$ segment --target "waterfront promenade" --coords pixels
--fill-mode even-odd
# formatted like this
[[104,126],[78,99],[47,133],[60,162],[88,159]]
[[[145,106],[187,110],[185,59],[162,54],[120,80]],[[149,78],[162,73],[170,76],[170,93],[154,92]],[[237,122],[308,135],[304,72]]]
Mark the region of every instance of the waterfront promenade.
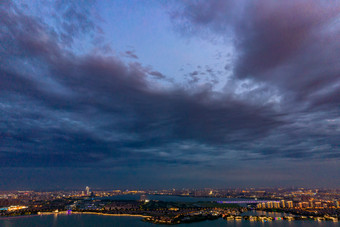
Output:
[[236,201],[216,201],[217,203],[228,204],[255,204],[259,203],[274,202],[278,202],[280,201],[266,200],[240,200]]

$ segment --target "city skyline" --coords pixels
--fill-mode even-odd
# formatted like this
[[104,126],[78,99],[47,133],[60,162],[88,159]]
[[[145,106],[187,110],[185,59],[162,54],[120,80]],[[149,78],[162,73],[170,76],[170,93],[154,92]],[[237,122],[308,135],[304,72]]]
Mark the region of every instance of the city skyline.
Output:
[[243,0],[239,1],[214,0],[208,1],[50,1],[7,1],[0,2],[0,190],[35,190],[68,189],[88,186],[92,188],[138,188],[142,189],[187,188],[284,187],[340,187],[340,41],[340,1],[329,2],[304,0],[278,2],[266,0],[254,1]]

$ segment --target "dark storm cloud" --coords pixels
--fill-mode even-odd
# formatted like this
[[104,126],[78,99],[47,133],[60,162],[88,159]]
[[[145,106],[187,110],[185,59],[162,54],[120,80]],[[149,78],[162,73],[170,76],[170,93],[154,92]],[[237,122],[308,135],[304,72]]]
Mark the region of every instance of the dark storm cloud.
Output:
[[[297,61],[305,56],[310,56],[310,60],[322,58],[326,61],[327,54],[339,54],[325,44],[325,48],[331,52],[321,52],[314,56],[302,51],[297,54],[290,53],[296,48],[275,50],[276,46],[263,41],[264,33],[280,21],[273,20],[269,25],[266,19],[257,18],[255,13],[248,16],[255,17],[248,26],[235,31],[236,38],[242,35],[242,39],[237,41],[240,53],[235,64],[235,80],[246,78],[264,83],[255,88],[247,84],[242,85],[250,91],[238,95],[232,92],[220,93],[214,92],[210,86],[194,87],[186,90],[183,86],[160,88],[149,81],[149,75],[161,79],[166,78],[163,74],[137,62],[126,64],[116,57],[103,54],[80,54],[65,47],[62,37],[70,37],[71,44],[80,35],[95,27],[92,21],[75,6],[58,6],[59,14],[66,16],[65,25],[59,30],[25,13],[12,3],[2,3],[0,23],[1,30],[0,75],[0,117],[1,141],[0,166],[129,166],[159,163],[190,165],[200,163],[211,164],[217,160],[240,159],[247,160],[269,158],[312,158],[319,157],[336,158],[339,151],[338,112],[334,109],[309,112],[292,112],[300,108],[285,109],[299,104],[304,100],[317,106],[338,104],[338,98],[330,99],[329,95],[337,94],[338,68],[330,62],[329,68],[307,69],[314,75],[298,78],[288,74],[287,78],[296,78],[291,84],[286,81],[287,72],[298,73],[304,72]],[[232,23],[241,24],[240,19],[227,16],[223,12],[233,6],[227,2],[211,1],[190,5],[189,23],[211,27],[219,35]],[[268,53],[255,57],[251,42],[259,42],[258,48],[268,51],[278,52],[281,56],[268,65],[254,64],[259,58],[269,59]],[[268,101],[274,95],[283,102]],[[320,78],[317,72],[325,72],[325,79]],[[261,13],[261,17],[268,11],[275,10],[274,6]],[[213,69],[207,68],[205,73],[214,74]],[[297,46],[301,46],[306,37],[302,37]],[[269,76],[268,71],[273,71],[274,80]],[[321,26],[326,23],[326,19],[322,19]],[[318,132],[311,131],[317,126]],[[291,10],[288,5],[284,10]],[[324,90],[332,85],[332,89]]]
[[340,28],[339,24],[340,8],[339,2],[328,3],[320,1],[251,1],[203,1],[187,2],[171,14],[177,29],[186,34],[205,37],[209,34],[214,37],[221,37],[235,48],[234,57],[231,68],[233,76],[225,86],[227,93],[235,94],[238,90],[234,88],[241,84],[240,88],[248,91],[239,94],[237,98],[242,98],[258,105],[270,102],[278,112],[284,114],[285,125],[272,131],[270,136],[249,147],[249,144],[243,147],[256,153],[268,156],[306,158],[315,157],[334,157],[340,150],[339,112],[340,96],[340,50]]
[[[287,2],[277,5],[265,4],[262,2],[247,11],[249,16],[252,18],[248,24],[244,21],[238,23],[236,30],[236,36],[240,38],[237,45],[240,54],[237,60],[235,68],[235,77],[244,78],[250,77],[260,81],[264,81],[272,84],[288,92],[292,92],[297,100],[314,105],[318,97],[329,96],[333,96],[334,92],[339,90],[340,82],[340,63],[334,59],[339,59],[340,55],[338,51],[340,47],[339,42],[339,27],[336,21],[340,11],[340,7],[338,3],[331,5],[325,5],[316,1],[300,1],[296,2]],[[323,105],[327,104],[327,100],[324,100]]]
[[[126,65],[117,58],[97,55],[77,55],[68,50],[63,49],[62,42],[55,33],[54,29],[33,17],[27,15],[12,3],[1,5],[1,26],[3,31],[0,38],[2,44],[1,55],[1,166],[66,166],[72,163],[76,166],[89,165],[97,163],[112,165],[127,165],[154,162],[179,163],[186,164],[210,160],[216,146],[221,146],[227,143],[233,144],[245,139],[251,141],[267,135],[270,131],[283,123],[270,107],[256,107],[229,97],[216,96],[210,89],[205,88],[188,91],[183,88],[169,88],[162,90],[153,87],[147,80],[147,75],[164,78],[163,74],[142,66],[138,63]],[[77,16],[69,20],[84,20]],[[196,149],[197,154],[191,150]]]
[[223,37],[227,40],[232,39],[235,46],[234,77],[241,79],[248,78],[267,83],[280,89],[284,92],[291,92],[298,101],[306,102],[312,106],[331,104],[340,101],[336,96],[340,87],[340,76],[339,51],[340,45],[337,41],[340,37],[339,25],[340,3],[335,1],[330,4],[320,1],[307,1],[303,0],[295,1],[274,2],[265,0],[252,2],[244,1],[235,2],[214,0],[208,1],[189,2],[183,6],[183,10],[172,14],[182,31],[196,34],[206,30]]

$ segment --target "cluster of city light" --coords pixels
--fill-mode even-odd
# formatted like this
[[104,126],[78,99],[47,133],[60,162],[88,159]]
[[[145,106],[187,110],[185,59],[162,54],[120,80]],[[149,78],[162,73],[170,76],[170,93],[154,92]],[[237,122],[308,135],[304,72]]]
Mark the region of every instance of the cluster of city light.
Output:
[[325,202],[317,201],[301,202],[297,202],[281,200],[282,201],[270,201],[262,202],[257,204],[257,208],[260,209],[287,208],[301,208],[299,209],[306,208],[340,208],[340,206],[339,201],[329,201]]
[[280,201],[272,201],[262,202],[257,204],[257,208],[262,209],[266,209],[266,208],[270,209],[275,208],[293,208],[293,201],[288,201],[282,200]]
[[13,205],[15,206],[11,206],[6,209],[9,211],[15,211],[23,209],[27,209],[28,207],[29,206],[24,206],[16,205],[18,206]]

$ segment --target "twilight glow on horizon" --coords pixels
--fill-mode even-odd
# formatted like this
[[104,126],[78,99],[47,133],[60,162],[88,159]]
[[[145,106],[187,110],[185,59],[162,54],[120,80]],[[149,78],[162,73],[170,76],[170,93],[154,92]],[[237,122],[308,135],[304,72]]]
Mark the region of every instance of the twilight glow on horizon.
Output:
[[257,0],[141,1],[137,0],[73,1],[4,0],[0,4],[0,190],[23,189],[59,189],[82,188],[87,184],[94,188],[142,188],[146,189],[196,187],[272,187],[276,186],[327,187],[340,187],[340,1],[303,0],[287,1]]

